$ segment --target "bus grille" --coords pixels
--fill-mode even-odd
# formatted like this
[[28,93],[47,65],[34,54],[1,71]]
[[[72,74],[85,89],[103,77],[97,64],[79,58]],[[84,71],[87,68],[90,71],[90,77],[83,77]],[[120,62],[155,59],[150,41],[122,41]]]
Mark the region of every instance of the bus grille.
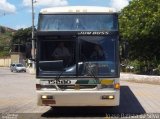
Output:
[[[75,88],[82,89],[92,89],[98,86],[96,85],[58,85],[57,84],[58,88],[63,89],[77,89]],[[54,85],[41,85],[41,88],[52,89],[57,87]]]

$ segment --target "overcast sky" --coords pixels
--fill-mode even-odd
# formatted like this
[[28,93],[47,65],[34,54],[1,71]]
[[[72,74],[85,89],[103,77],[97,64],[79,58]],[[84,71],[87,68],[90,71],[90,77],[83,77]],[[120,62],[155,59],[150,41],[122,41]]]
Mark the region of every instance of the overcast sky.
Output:
[[[31,0],[0,0],[0,25],[10,27],[15,29],[24,28],[31,26]],[[82,6],[100,6],[113,7],[117,9],[118,12],[120,10],[129,4],[129,0],[36,0],[35,4],[34,2],[35,8],[35,25],[37,25],[38,13],[42,8],[60,6]]]

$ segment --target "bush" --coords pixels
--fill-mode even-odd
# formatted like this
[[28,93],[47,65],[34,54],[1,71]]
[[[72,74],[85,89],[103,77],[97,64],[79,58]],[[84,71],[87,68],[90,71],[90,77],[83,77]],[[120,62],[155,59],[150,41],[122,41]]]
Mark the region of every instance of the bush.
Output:
[[135,60],[133,61],[128,61],[127,63],[123,63],[123,67],[121,64],[121,71],[124,72],[131,72],[139,74],[146,74],[147,70],[148,70],[147,63],[144,61]]
[[10,55],[8,51],[1,51],[0,54],[0,58],[6,57]]
[[136,73],[140,74],[145,72],[146,69],[145,64],[144,62],[136,60],[132,61],[131,62],[130,60],[129,65],[134,67],[133,72]]
[[134,60],[133,61],[125,60],[121,63],[121,71],[124,72],[130,72],[138,74],[142,74],[153,75],[160,75],[160,60],[157,60],[156,58],[151,61],[147,60],[146,61]]
[[158,67],[154,69],[153,70],[153,75],[160,75],[160,65],[158,65]]

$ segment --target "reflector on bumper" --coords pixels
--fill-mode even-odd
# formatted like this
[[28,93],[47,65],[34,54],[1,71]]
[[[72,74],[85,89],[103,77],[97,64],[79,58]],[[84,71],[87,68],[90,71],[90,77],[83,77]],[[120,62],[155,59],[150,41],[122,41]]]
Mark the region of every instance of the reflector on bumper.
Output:
[[103,79],[102,81],[101,79],[101,84],[104,85],[109,85],[113,84],[113,80]]

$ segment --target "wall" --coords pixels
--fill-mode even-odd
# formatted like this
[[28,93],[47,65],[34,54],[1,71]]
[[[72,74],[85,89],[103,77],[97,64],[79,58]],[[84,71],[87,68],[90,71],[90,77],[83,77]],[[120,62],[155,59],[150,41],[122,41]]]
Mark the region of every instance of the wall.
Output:
[[11,55],[11,63],[21,63],[25,65],[26,65],[25,60],[26,58],[24,53],[16,52],[12,52]]
[[11,58],[0,58],[0,67],[9,67],[11,63]]

